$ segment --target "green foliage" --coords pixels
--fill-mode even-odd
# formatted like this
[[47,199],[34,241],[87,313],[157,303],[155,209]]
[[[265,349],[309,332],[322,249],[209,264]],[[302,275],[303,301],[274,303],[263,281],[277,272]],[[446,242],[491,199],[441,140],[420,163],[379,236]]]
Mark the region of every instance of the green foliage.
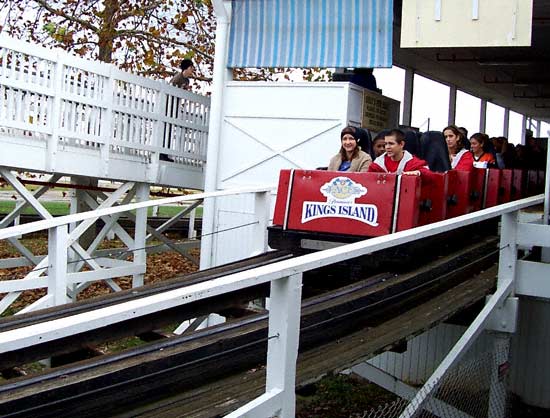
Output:
[[[43,204],[48,211],[50,213],[54,216],[61,216],[69,214],[69,202],[43,202]],[[171,217],[173,216],[182,210],[182,206],[159,206],[158,216],[165,217]],[[0,215],[10,213],[15,207],[16,201],[0,201]],[[24,214],[36,214],[35,210],[27,206],[23,211]],[[202,208],[198,207],[196,213],[197,218],[202,217]],[[152,208],[149,208],[148,212],[148,216],[152,216]]]
[[[43,203],[46,208],[52,215],[57,216],[65,215],[69,213],[69,202],[45,202]],[[16,201],[0,201],[0,214],[6,214],[11,212],[15,207]],[[28,207],[23,210],[23,214],[36,214],[36,211],[30,207]]]

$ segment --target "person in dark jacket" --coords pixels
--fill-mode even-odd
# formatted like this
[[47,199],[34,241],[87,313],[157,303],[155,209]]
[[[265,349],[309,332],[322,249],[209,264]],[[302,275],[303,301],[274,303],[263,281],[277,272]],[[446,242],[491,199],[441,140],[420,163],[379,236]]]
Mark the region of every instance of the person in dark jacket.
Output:
[[174,85],[174,86],[188,90],[190,87],[190,78],[192,77],[194,70],[194,65],[191,59],[185,59],[181,61],[180,66],[181,71],[174,76],[170,81],[170,84]]

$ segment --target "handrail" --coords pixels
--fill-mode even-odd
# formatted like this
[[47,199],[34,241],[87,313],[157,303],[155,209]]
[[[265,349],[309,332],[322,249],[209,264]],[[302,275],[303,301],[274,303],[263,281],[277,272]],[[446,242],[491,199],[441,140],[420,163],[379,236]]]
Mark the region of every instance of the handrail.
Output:
[[85,220],[103,217],[103,216],[145,208],[170,204],[199,200],[216,197],[249,193],[268,192],[276,190],[276,185],[263,185],[261,186],[251,186],[224,190],[215,192],[203,193],[165,198],[116,206],[98,210],[93,210],[76,214],[62,216],[51,219],[38,221],[26,224],[0,229],[0,240],[16,236],[35,232]]
[[[544,195],[531,197],[478,211],[474,213],[403,231],[309,254],[226,276],[202,283],[131,301],[62,319],[0,333],[0,353],[5,351],[5,347],[9,346],[11,350],[30,345],[49,341],[93,329],[108,323],[114,323],[160,310],[167,309],[210,297],[291,276],[338,262],[451,230],[520,210],[544,202]],[[57,226],[74,221],[74,218],[88,219],[85,214],[67,216],[55,220]],[[148,205],[139,204],[125,205],[129,207],[149,207],[151,202],[143,202]],[[209,197],[228,195],[227,191],[211,193]],[[20,227],[12,227],[13,233],[20,233]],[[172,202],[183,197],[162,199]],[[266,190],[259,188],[252,188],[241,191],[262,190]],[[104,209],[111,212],[120,208]]]
[[[17,329],[0,332],[0,353],[7,352],[93,330],[97,328],[197,301],[268,282],[271,286],[270,299],[266,382],[264,394],[233,412],[230,417],[279,415],[286,418],[294,415],[294,387],[299,336],[301,289],[303,272],[405,243],[514,212],[544,202],[544,195],[538,195],[431,224],[314,253],[214,279],[208,281],[107,307]],[[98,211],[93,216],[87,213],[67,216],[49,223],[55,234],[68,223],[89,218],[102,212],[109,214],[132,208],[141,208],[157,205],[159,201],[127,205]],[[199,195],[160,199],[164,204],[196,199]],[[203,194],[205,198],[231,194],[234,190]],[[257,187],[239,190],[243,192],[257,191],[266,193],[269,189]],[[10,233],[21,233],[22,227],[12,227]]]
[[[16,149],[24,144],[34,146],[44,155],[42,159],[14,158],[15,152],[7,153],[3,159],[3,165],[19,169],[54,172],[103,178],[116,177],[117,181],[125,179],[114,175],[120,172],[116,165],[131,163],[147,166],[147,170],[139,171],[139,175],[130,175],[127,180],[150,183],[175,182],[172,170],[188,170],[195,176],[187,178],[188,184],[169,183],[174,186],[201,188],[206,154],[210,105],[210,98],[171,85],[164,81],[150,79],[123,71],[110,64],[88,60],[59,49],[48,49],[0,34],[0,87],[6,100],[1,101],[0,124],[1,138],[17,138],[11,145]],[[82,165],[69,163],[61,156],[77,152],[85,148],[89,154]]]

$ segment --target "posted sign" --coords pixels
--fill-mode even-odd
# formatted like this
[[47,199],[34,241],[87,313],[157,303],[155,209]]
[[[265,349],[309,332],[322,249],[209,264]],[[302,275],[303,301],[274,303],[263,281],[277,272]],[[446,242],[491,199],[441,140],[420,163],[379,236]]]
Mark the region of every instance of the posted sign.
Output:
[[364,90],[363,96],[362,117],[362,127],[377,132],[386,129],[390,129],[399,126],[399,102],[369,90]]

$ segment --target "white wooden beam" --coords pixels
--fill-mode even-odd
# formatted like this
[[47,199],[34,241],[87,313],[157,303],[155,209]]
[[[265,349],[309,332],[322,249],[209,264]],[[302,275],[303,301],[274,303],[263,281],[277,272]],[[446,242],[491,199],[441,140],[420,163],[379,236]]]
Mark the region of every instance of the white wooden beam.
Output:
[[[9,214],[4,217],[0,222],[0,228],[4,228],[12,222],[16,217],[20,215],[23,210],[30,205],[27,201],[23,200],[23,201],[17,203],[13,211]],[[37,199],[47,192],[51,188],[48,186],[42,186],[32,192],[32,196]],[[61,174],[54,174],[45,181],[48,182],[55,183],[60,177],[61,179]]]
[[[218,174],[220,142],[224,115],[224,95],[228,72],[226,68],[230,25],[231,21],[231,1],[214,0],[213,4],[216,17],[216,26],[212,92],[207,151],[208,170],[206,170],[204,188],[205,192],[215,192],[218,188]],[[212,234],[215,226],[216,210],[216,199],[204,203],[202,230],[204,234],[201,245],[201,253],[200,266],[202,270],[212,265],[213,238]]]
[[[128,319],[191,302],[279,279],[377,251],[475,223],[542,202],[542,196],[537,196],[489,208],[469,214],[385,236],[374,238],[319,252],[313,253],[230,275],[209,281],[174,290],[109,307],[42,324],[37,324],[17,330],[0,333],[0,351],[7,349],[11,350],[41,342],[48,341]],[[487,306],[492,310],[491,304],[501,303],[511,290],[506,283],[503,290],[498,289]]]
[[[146,251],[147,219],[147,214],[148,208],[141,208],[136,210],[135,221],[134,236],[133,261],[134,265],[146,267]],[[144,202],[149,200],[149,193],[150,189],[148,184],[144,183],[138,183],[136,186],[136,200],[139,202]],[[142,286],[144,283],[144,275],[145,267],[142,272],[133,274],[132,287]]]
[[521,246],[533,246],[550,247],[550,225],[539,224],[523,223],[519,223],[517,226],[517,244]]
[[281,390],[283,398],[281,401],[282,409],[278,415],[282,418],[293,418],[295,414],[295,390],[296,366],[299,341],[300,325],[302,274],[300,273],[271,282],[268,336],[267,368],[266,377],[266,393]]
[[68,302],[67,293],[67,263],[68,225],[62,225],[48,230],[48,257],[51,263],[48,269],[48,294],[52,296],[52,302],[56,305],[60,305]]
[[211,199],[217,197],[252,193],[276,190],[276,185],[263,185],[261,186],[249,186],[207,193],[203,193],[159,199],[125,205],[124,207],[118,206],[82,213],[58,217],[51,219],[5,228],[0,230],[0,239],[5,239],[12,236],[26,234],[39,231],[68,223],[77,222],[89,219],[95,219],[121,212],[130,211],[142,208],[155,206],[176,204],[182,202],[191,202],[202,199]]
[[530,261],[520,260],[518,263],[517,270],[516,287],[515,291],[517,295],[538,297],[550,299],[550,264]]
[[3,167],[0,167],[0,173],[6,180],[17,192],[26,202],[29,205],[44,219],[51,219],[52,216],[37,199],[19,180],[11,171]]

